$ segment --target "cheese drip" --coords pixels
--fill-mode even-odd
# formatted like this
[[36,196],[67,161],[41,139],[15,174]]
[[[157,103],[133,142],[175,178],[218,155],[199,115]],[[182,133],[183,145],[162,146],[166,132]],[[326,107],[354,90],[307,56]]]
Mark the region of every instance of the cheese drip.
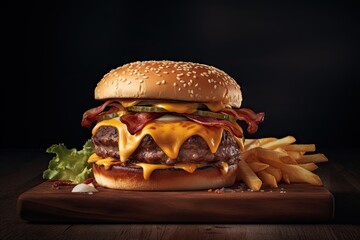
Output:
[[126,125],[116,118],[105,120],[98,123],[93,129],[92,134],[94,135],[101,126],[110,126],[115,127],[118,131],[119,138],[118,143],[119,153],[121,162],[125,162],[130,157],[137,148],[145,135],[150,135],[156,143],[169,158],[176,159],[183,143],[192,136],[197,135],[204,139],[212,153],[216,152],[221,141],[222,135],[224,128],[218,127],[205,126],[191,121],[183,121],[169,122],[153,121],[149,123],[139,132],[133,135],[128,132]]
[[[173,165],[157,164],[141,163],[137,163],[132,167],[135,167],[142,168],[143,172],[143,176],[145,180],[148,180],[153,172],[156,170],[165,169],[181,169],[190,173],[196,172],[194,171],[198,168],[199,168],[207,166],[212,166],[208,164],[184,163],[180,163]],[[89,157],[88,162],[90,163],[94,163],[98,165],[104,165],[105,169],[109,169],[111,165],[116,165],[118,162],[118,160],[114,158],[109,157],[107,158],[102,158],[95,153]],[[224,176],[228,171],[228,163],[224,162],[220,162],[222,163],[216,165]]]

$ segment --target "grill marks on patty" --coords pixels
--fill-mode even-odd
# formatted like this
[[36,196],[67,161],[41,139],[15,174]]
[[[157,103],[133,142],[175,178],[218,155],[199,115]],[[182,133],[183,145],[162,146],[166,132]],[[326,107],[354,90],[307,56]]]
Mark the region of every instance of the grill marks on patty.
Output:
[[[146,135],[142,140],[139,146],[133,154],[129,157],[128,163],[141,162],[149,163],[153,164],[158,163],[170,165],[177,163],[208,163],[220,161],[228,162],[230,164],[236,164],[240,159],[240,150],[234,138],[227,131],[223,131],[222,139],[219,147],[215,155],[211,152],[206,142],[199,136],[193,136],[186,140],[180,149],[177,159],[170,159],[155,142],[150,135]],[[95,153],[102,157],[111,157],[119,159],[118,138],[118,132],[116,128],[109,126],[101,126],[92,138],[95,148]]]

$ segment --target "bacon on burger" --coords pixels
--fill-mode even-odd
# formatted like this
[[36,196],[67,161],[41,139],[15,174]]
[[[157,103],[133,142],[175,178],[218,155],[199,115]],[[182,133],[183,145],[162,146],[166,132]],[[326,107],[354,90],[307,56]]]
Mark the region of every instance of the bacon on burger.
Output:
[[233,185],[236,178],[236,171],[243,145],[244,135],[238,120],[244,121],[248,124],[247,131],[251,133],[257,132],[258,124],[263,121],[264,113],[256,113],[249,109],[241,108],[242,96],[240,87],[237,82],[223,71],[211,66],[197,63],[176,61],[139,61],[124,65],[112,70],[104,76],[95,88],[95,99],[103,101],[100,106],[87,110],[83,115],[82,126],[91,128],[96,121],[92,131],[92,140],[94,144],[94,152],[87,161],[93,164],[93,172],[96,182],[103,187],[114,189],[159,191],[172,190],[195,190],[226,187]]

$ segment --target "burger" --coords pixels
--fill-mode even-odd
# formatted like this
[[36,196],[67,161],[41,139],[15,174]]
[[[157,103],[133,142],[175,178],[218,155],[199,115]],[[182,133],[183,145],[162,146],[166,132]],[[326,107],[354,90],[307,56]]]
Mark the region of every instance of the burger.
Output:
[[214,189],[233,185],[236,179],[237,164],[240,160],[240,154],[243,149],[244,136],[242,128],[238,122],[243,120],[247,125],[247,132],[252,133],[257,132],[258,124],[263,121],[264,113],[257,113],[247,108],[241,108],[242,98],[241,88],[235,80],[223,71],[215,67],[199,63],[176,61],[139,61],[123,65],[105,74],[95,88],[95,100],[103,101],[98,106],[88,110],[83,115],[82,126],[92,128],[92,135],[91,139],[94,145],[94,152],[87,161],[92,164],[94,177],[97,183],[101,186],[112,189],[152,191]]

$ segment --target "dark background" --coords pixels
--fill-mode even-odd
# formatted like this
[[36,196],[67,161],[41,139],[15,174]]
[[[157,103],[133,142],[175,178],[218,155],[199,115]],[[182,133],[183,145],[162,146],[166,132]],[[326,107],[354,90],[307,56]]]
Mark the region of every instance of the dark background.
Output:
[[299,143],[315,143],[319,150],[327,148],[359,148],[359,126],[357,121],[359,93],[359,4],[347,1],[329,1],[325,2],[311,1],[302,3],[239,1],[149,1],[45,1],[5,2],[2,8],[1,24],[2,34],[1,125],[0,148],[45,148],[54,143],[64,143],[69,147],[80,148],[91,135],[91,130],[80,126],[83,111],[100,104],[93,99],[95,84],[111,69],[129,62],[140,60],[178,60],[205,63],[222,69],[239,82],[243,93],[243,106],[258,111],[265,111],[266,117],[257,134],[245,137],[261,137],[294,135]]

